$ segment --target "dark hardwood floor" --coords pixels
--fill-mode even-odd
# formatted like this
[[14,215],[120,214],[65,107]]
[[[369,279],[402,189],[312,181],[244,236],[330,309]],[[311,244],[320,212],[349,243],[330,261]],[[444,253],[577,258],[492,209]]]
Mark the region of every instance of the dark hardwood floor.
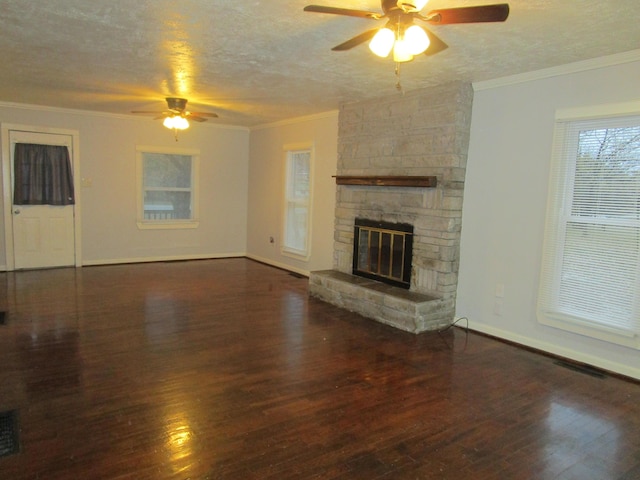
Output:
[[247,259],[220,260],[61,269],[0,274],[0,310],[6,311],[5,324],[0,326],[0,411],[17,410],[20,452],[0,458],[0,479],[136,479],[458,479],[640,479],[640,385],[614,377],[598,378],[555,365],[554,359],[457,328],[417,336],[395,330],[307,297],[307,280]]

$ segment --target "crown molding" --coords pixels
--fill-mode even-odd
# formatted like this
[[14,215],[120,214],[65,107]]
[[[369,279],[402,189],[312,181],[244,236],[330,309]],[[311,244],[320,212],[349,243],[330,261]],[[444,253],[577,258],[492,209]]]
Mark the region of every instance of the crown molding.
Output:
[[[47,112],[61,114],[81,115],[114,119],[141,120],[149,120],[149,118],[131,114],[121,114],[88,110],[74,109],[58,107],[30,104],[26,104],[10,102],[4,102],[0,101],[0,108],[12,108],[37,112]],[[236,130],[249,131],[249,127],[233,125],[229,125],[213,123],[204,123],[203,126],[208,127],[212,127]]]
[[475,82],[472,84],[474,91],[478,91],[502,87],[537,80],[575,73],[633,62],[640,61],[640,49],[581,61],[558,66],[489,80],[485,81]]
[[335,117],[337,118],[339,114],[339,110],[332,110],[325,112],[304,116],[287,119],[275,122],[258,125],[250,127],[250,130],[257,130],[278,127],[289,125],[296,124],[307,121],[312,121],[327,118],[331,118]]

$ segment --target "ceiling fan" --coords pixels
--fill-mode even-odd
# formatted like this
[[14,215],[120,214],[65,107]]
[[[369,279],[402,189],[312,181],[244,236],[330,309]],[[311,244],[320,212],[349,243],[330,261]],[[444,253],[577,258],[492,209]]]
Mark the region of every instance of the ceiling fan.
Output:
[[341,15],[378,20],[387,19],[386,27],[368,30],[334,47],[333,51],[345,51],[370,40],[370,49],[378,56],[387,57],[392,50],[395,63],[410,61],[418,54],[432,55],[445,50],[449,46],[429,30],[413,23],[417,20],[433,25],[441,25],[486,22],[501,22],[506,20],[509,14],[509,4],[500,4],[440,9],[434,9],[422,15],[421,11],[429,0],[381,0],[382,13],[316,5],[307,5],[303,11]]
[[218,118],[217,114],[210,112],[191,112],[186,110],[187,99],[176,97],[166,97],[168,109],[165,111],[132,111],[133,114],[151,114],[156,115],[156,119],[164,119],[163,125],[169,129],[173,129],[176,135],[177,142],[177,131],[185,129],[189,127],[189,120],[200,122],[205,122],[209,118]]

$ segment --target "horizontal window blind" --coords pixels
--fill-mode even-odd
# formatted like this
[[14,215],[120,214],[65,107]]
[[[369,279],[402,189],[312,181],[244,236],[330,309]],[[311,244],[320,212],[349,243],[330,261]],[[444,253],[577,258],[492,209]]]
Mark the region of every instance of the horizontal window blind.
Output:
[[310,203],[310,195],[311,149],[287,151],[286,166],[285,215],[283,246],[284,251],[297,255],[304,256],[309,254]]
[[577,121],[557,121],[554,142],[547,220],[538,308],[541,315],[627,336],[640,334],[639,302],[640,278],[640,116]]

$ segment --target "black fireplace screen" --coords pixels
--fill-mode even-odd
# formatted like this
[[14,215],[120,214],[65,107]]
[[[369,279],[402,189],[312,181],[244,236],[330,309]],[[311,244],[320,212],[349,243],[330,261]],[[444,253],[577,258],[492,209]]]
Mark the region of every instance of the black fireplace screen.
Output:
[[374,221],[365,219],[355,218],[353,264],[353,274],[380,281],[407,289],[410,287],[413,237],[413,226],[408,224],[402,224]]

